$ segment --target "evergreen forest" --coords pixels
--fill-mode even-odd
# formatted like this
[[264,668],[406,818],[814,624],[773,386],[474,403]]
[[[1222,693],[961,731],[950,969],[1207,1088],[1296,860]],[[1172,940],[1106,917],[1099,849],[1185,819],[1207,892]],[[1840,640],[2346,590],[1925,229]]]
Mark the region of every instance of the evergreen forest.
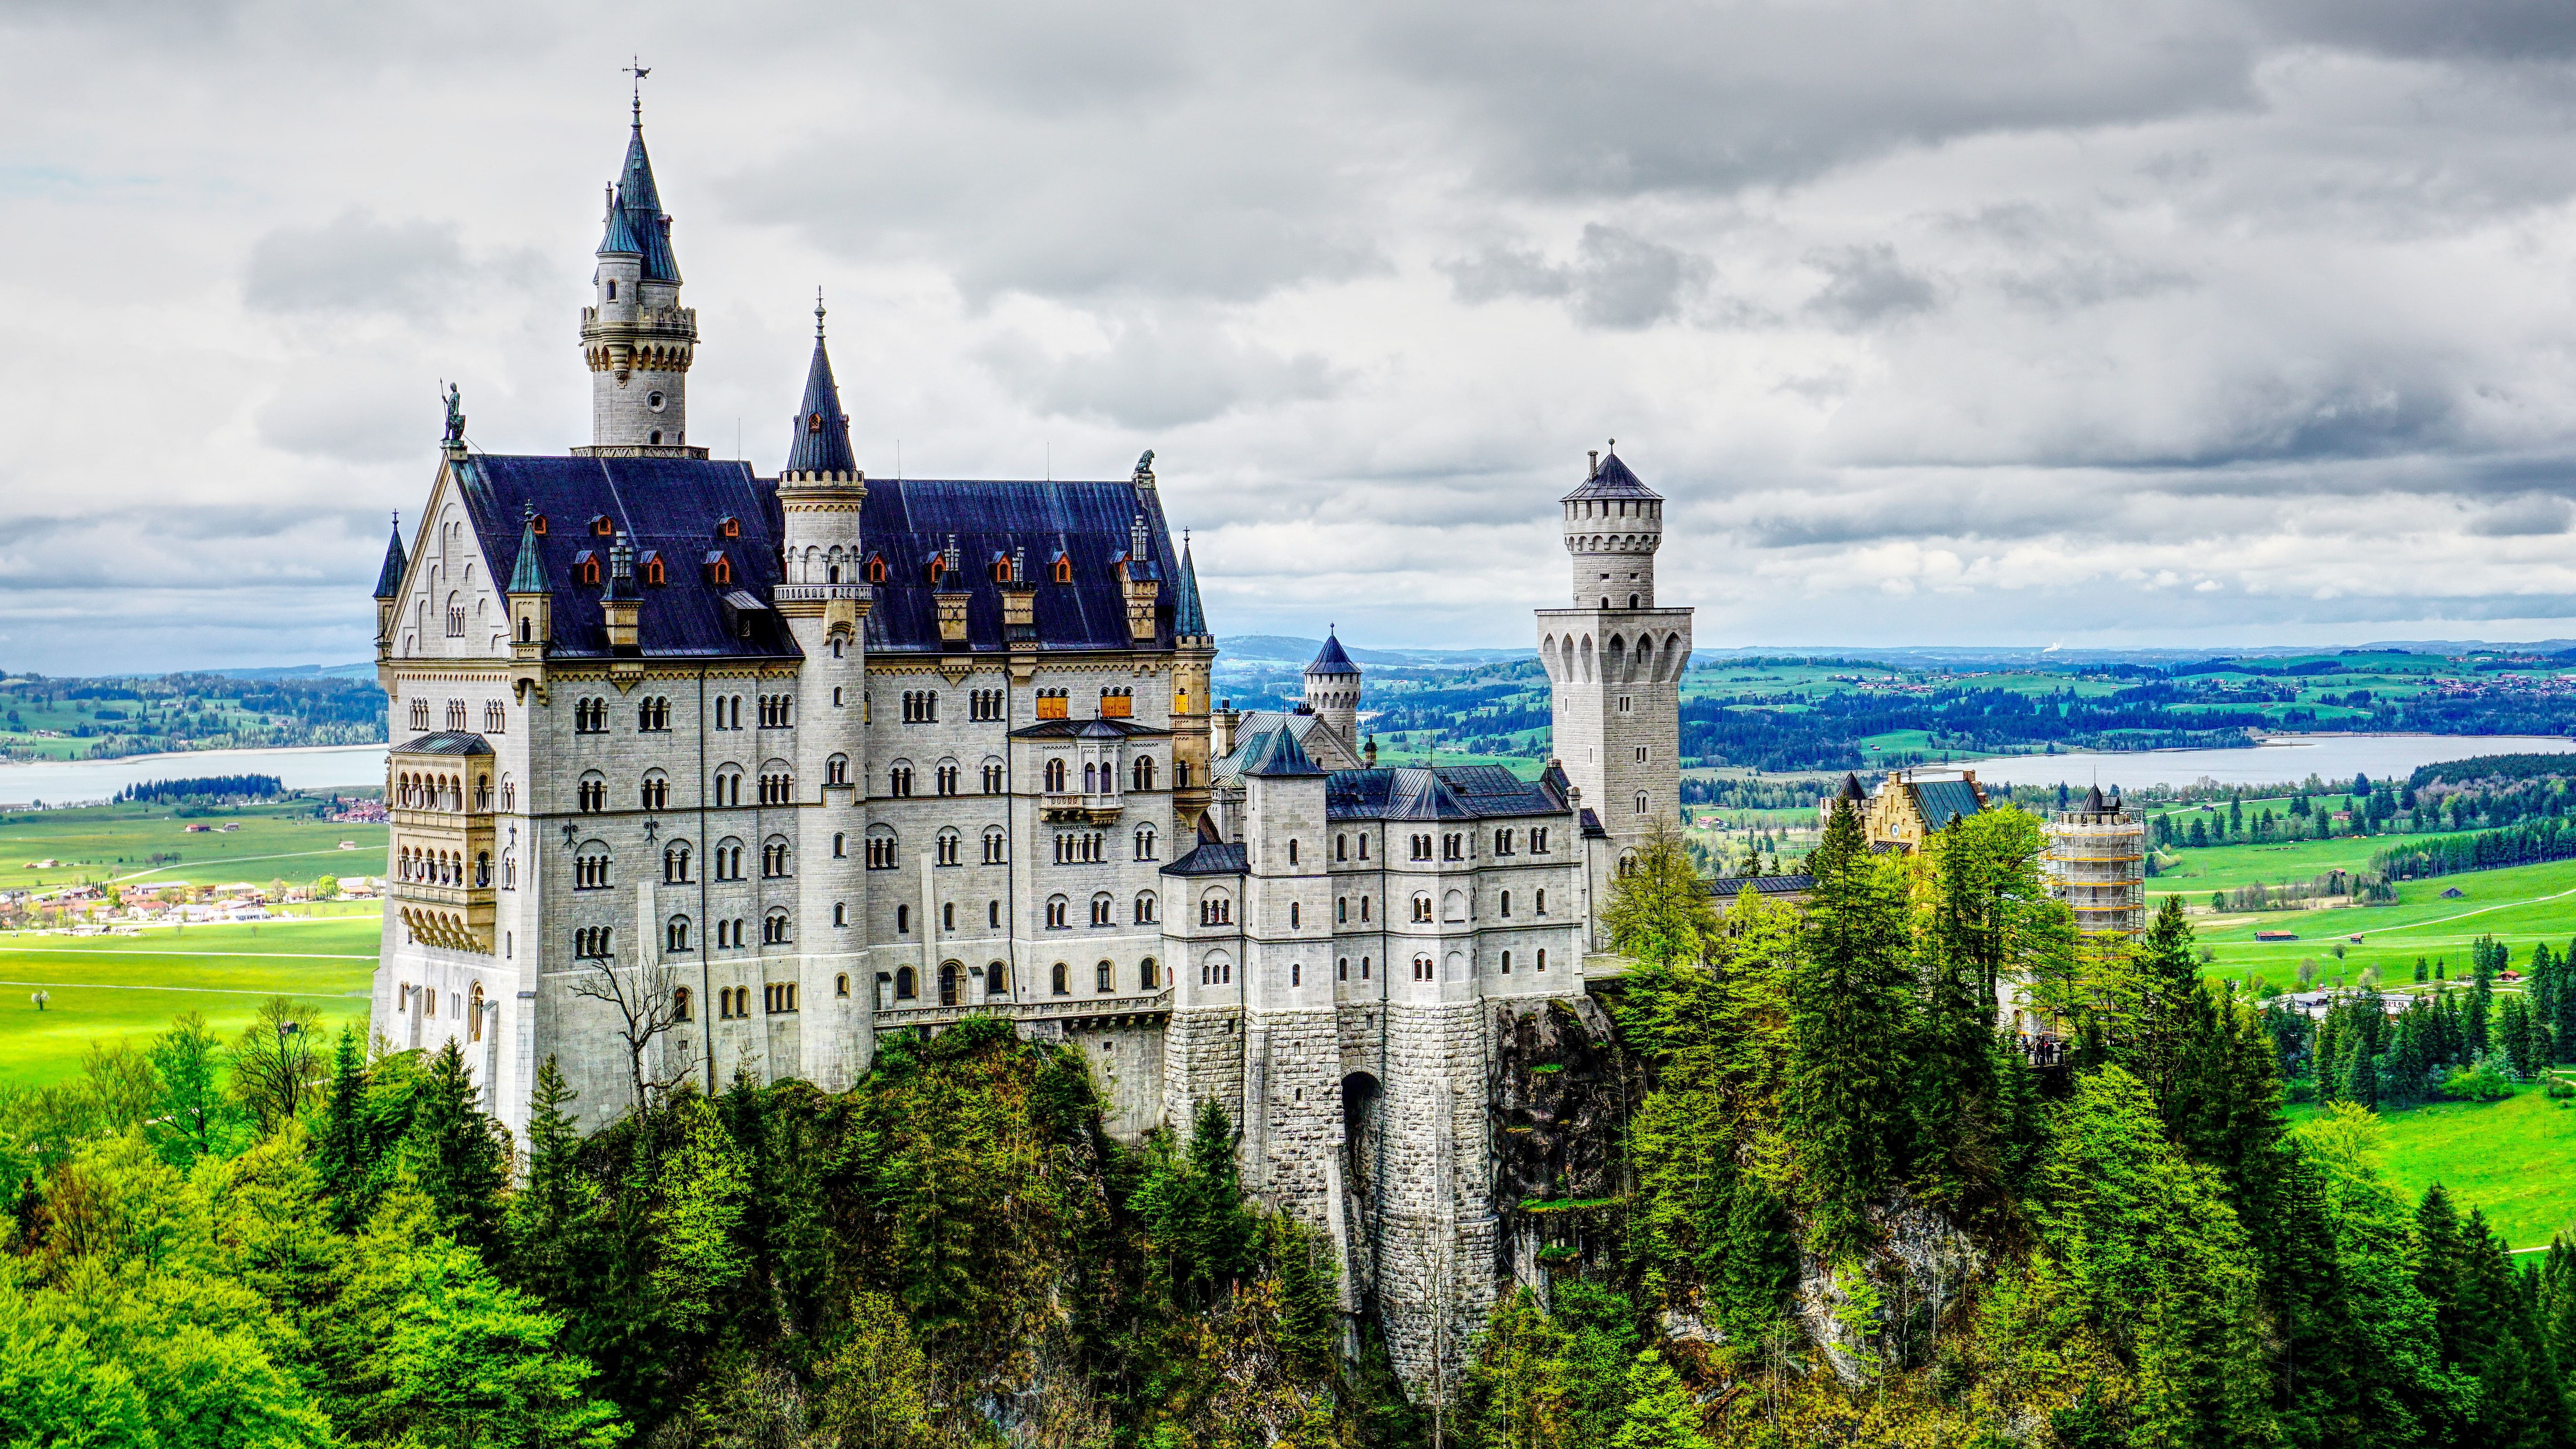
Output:
[[[2562,956],[2543,961],[2548,1000],[2517,1011],[2472,988],[2392,1018],[2362,1002],[2310,1024],[2204,981],[2178,905],[2133,944],[2082,940],[2039,882],[2035,817],[1999,808],[1960,820],[1917,855],[1871,853],[1847,809],[1828,826],[1805,903],[1712,902],[1679,839],[1659,840],[1620,881],[1606,920],[1631,969],[1594,985],[1618,1038],[1602,1069],[1613,1192],[1518,1219],[1548,1239],[1532,1278],[1502,1276],[1482,1325],[1435,1384],[1406,1393],[1365,1315],[1349,1322],[1322,1235],[1250,1198],[1236,1176],[1236,1128],[1211,1104],[1137,1144],[1111,1139],[1082,1057],[980,1017],[927,1039],[891,1035],[848,1093],[792,1082],[664,1093],[598,1131],[548,1063],[516,1148],[488,1117],[463,1054],[405,1052],[281,999],[231,1041],[184,1017],[144,1045],[95,1047],[77,1080],[0,1097],[0,1443],[12,1448],[353,1445],[908,1449],[912,1446],[1613,1446],[2557,1446],[2573,1439],[2565,1375],[2576,1371],[2576,1248],[2518,1255],[2442,1188],[2405,1199],[2377,1176],[2378,1105],[2547,1061],[2576,996]],[[2287,1077],[2322,1085],[2319,1113],[2293,1131],[2282,1111]]]

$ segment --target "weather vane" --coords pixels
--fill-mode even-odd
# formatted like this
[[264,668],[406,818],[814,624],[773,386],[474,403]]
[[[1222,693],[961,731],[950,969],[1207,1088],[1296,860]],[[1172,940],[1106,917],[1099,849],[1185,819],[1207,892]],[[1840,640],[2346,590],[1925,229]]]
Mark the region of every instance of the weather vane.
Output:
[[622,69],[633,77],[633,97],[632,104],[635,124],[640,128],[640,81],[651,74],[651,68],[640,66],[640,56],[630,56],[630,66]]

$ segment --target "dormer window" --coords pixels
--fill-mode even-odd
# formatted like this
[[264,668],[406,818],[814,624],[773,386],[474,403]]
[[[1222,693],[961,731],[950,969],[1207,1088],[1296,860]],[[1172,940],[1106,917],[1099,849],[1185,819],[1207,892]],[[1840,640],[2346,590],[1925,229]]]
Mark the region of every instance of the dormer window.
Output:
[[727,517],[720,521],[718,532],[720,536],[729,539],[739,538],[741,533],[741,526],[737,517]]
[[1068,585],[1073,582],[1073,568],[1068,555],[1060,552],[1055,555],[1051,568],[1052,581],[1060,585]]
[[546,516],[542,514],[533,514],[528,521],[530,527],[536,535],[543,536],[548,533],[548,524]]
[[871,554],[865,565],[865,577],[870,584],[885,584],[889,575],[889,570],[881,555]]
[[645,584],[653,586],[661,586],[666,584],[666,567],[656,551],[647,551],[641,561],[641,576]]
[[606,515],[600,515],[594,517],[591,523],[591,531],[594,536],[601,537],[608,537],[612,535],[614,528],[612,520]]
[[937,585],[943,577],[945,566],[944,555],[934,553],[928,560],[926,569],[928,581],[933,585]]
[[997,555],[992,562],[991,567],[992,579],[997,584],[1008,584],[1013,582],[1010,560],[1005,556]]
[[808,414],[806,422],[809,434],[822,434],[824,424],[823,415],[818,412]]
[[601,565],[594,551],[583,550],[576,554],[574,561],[575,579],[581,584],[596,585],[601,582]]
[[704,560],[707,578],[710,583],[722,585],[732,583],[732,572],[728,556],[723,551],[710,551]]

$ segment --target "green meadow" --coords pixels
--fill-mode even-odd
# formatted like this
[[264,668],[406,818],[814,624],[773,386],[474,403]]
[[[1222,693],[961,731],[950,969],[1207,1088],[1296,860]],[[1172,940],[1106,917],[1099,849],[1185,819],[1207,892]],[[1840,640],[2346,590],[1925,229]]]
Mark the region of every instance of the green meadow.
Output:
[[[314,800],[304,799],[228,809],[182,818],[166,806],[118,805],[59,810],[10,812],[0,816],[0,889],[41,889],[133,879],[207,885],[240,882],[306,884],[322,875],[382,875],[388,834],[385,826],[336,824],[313,820]],[[30,863],[50,859],[62,862],[51,869],[30,868]],[[190,824],[214,828],[190,833]]]
[[[2576,1103],[2551,1101],[2536,1084],[2498,1102],[2438,1103],[2382,1114],[2388,1148],[2375,1162],[2384,1180],[2412,1202],[2429,1186],[2440,1182],[2463,1212],[2474,1205],[2514,1249],[2545,1247],[2556,1234],[2576,1239],[2576,1151]],[[2294,1107],[2288,1113],[2295,1122],[2318,1115],[2316,1107]]]
[[[68,937],[34,932],[0,933],[0,1085],[39,1085],[72,1074],[91,1043],[144,1042],[184,1011],[199,1011],[226,1038],[248,1022],[261,1001],[280,994],[315,1004],[319,1023],[329,1028],[363,1019],[379,945],[380,919],[369,902],[364,912],[282,921],[146,929],[133,936]],[[40,1011],[30,998],[39,990],[51,998]]]

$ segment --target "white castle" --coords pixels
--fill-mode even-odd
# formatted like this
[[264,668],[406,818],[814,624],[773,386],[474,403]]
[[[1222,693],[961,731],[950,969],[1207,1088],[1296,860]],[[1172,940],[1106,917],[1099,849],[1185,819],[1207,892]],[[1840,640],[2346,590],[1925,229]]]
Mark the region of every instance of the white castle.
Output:
[[868,480],[856,465],[820,325],[784,468],[772,479],[687,441],[686,386],[698,343],[637,118],[610,210],[580,339],[594,381],[593,442],[561,456],[485,454],[468,446],[453,398],[441,465],[408,551],[397,528],[376,590],[379,670],[391,707],[391,860],[373,1029],[403,1048],[461,1043],[497,1117],[519,1132],[539,1065],[555,1059],[591,1128],[618,1118],[644,1089],[798,1078],[840,1091],[867,1071],[878,1039],[994,1014],[1087,1056],[1116,1133],[1132,1138],[1216,1100],[1233,1119],[1252,1190],[1329,1235],[1350,1310],[1378,1313],[1401,1371],[1417,1385],[1454,1366],[1496,1291],[1532,1268],[1527,1245],[1503,1242],[1491,1079],[1501,1035],[1551,1004],[1581,1004],[1606,881],[1652,825],[1678,810],[1677,681],[1690,652],[1691,613],[1654,602],[1662,504],[1612,453],[1563,502],[1573,599],[1537,615],[1560,759],[1531,784],[1498,767],[1377,767],[1358,739],[1362,672],[1328,637],[1295,713],[1238,715],[1209,698],[1214,641],[1187,549],[1175,551],[1148,453],[1126,480],[1040,481]]

